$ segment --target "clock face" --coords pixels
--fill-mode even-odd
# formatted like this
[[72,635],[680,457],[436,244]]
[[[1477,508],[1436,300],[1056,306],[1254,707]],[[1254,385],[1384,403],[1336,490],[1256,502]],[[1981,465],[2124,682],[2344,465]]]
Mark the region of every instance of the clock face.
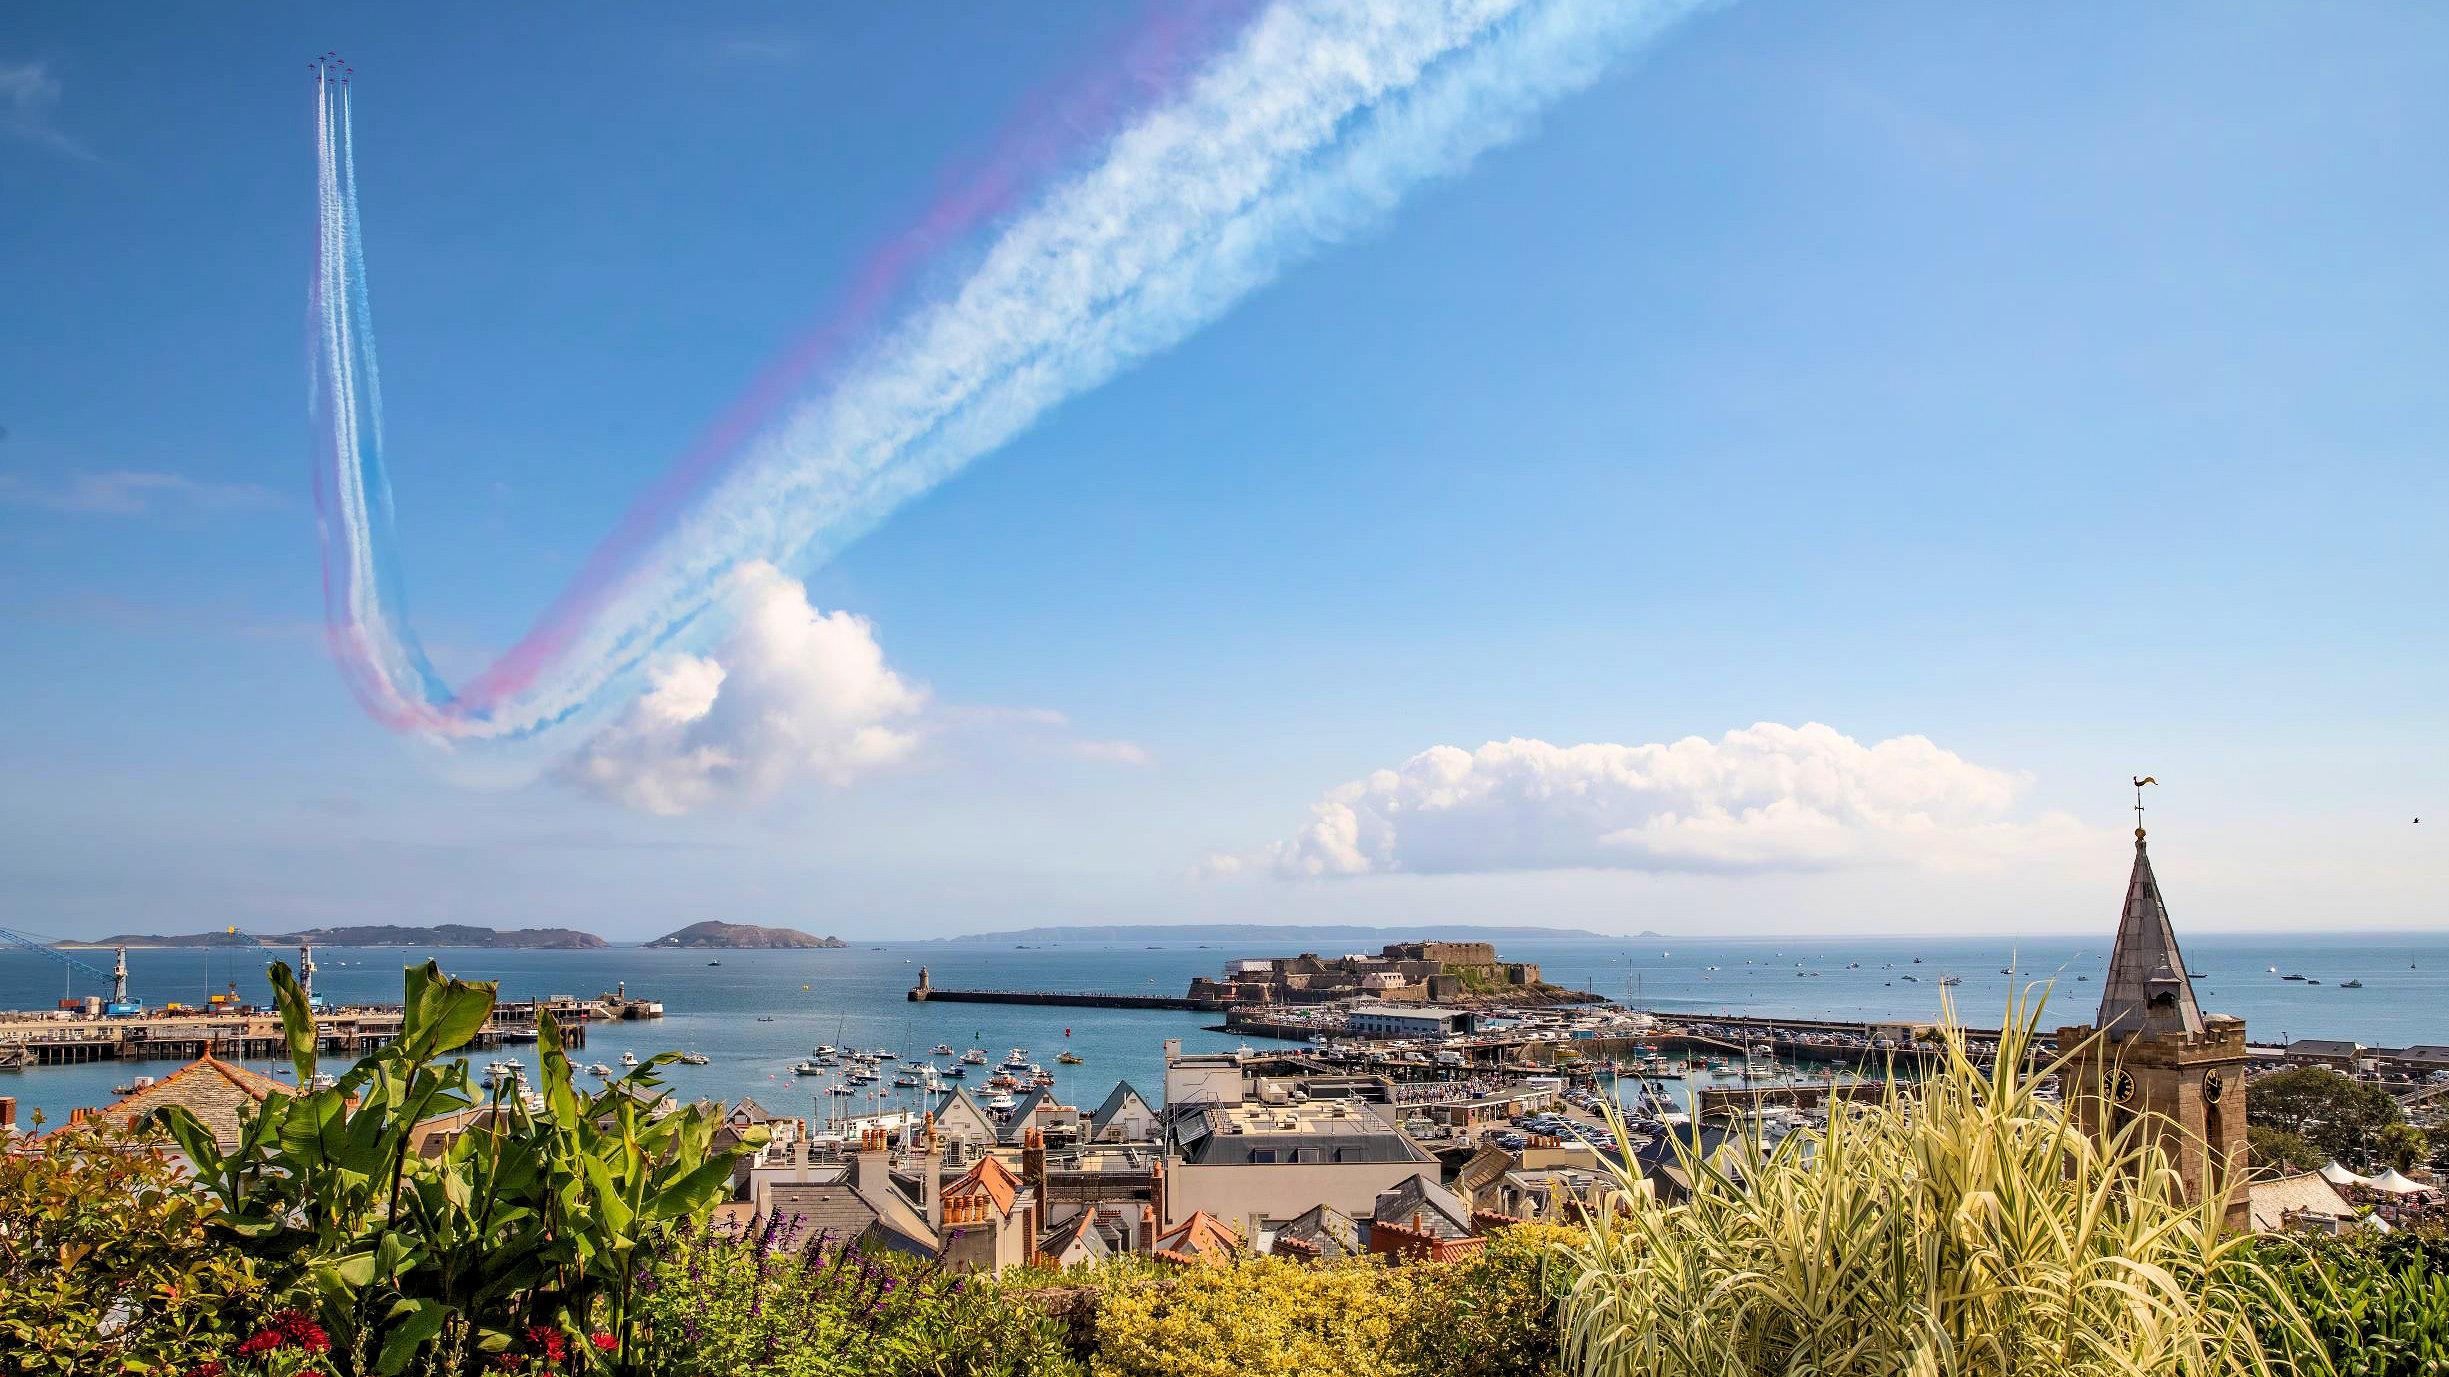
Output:
[[2216,1070],[2206,1073],[2202,1087],[2203,1096],[2206,1103],[2213,1104],[2219,1103],[2224,1093],[2224,1080]]
[[2112,1085],[2114,1097],[2120,1103],[2130,1103],[2135,1093],[2135,1083],[2130,1073],[2121,1070],[2116,1075]]

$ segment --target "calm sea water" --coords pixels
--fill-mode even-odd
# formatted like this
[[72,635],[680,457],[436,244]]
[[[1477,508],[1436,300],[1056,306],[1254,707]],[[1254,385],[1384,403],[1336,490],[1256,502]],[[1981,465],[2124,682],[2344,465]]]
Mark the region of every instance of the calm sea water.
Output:
[[[1091,1106],[1121,1077],[1153,1098],[1161,1093],[1161,1041],[1178,1036],[1190,1050],[1229,1050],[1240,1038],[1203,1031],[1208,1016],[1177,1013],[907,1002],[903,996],[924,964],[938,986],[1171,994],[1232,958],[1285,953],[1182,945],[1071,944],[1032,948],[901,943],[816,951],[698,953],[625,947],[588,951],[317,949],[318,991],[337,1001],[396,1001],[403,965],[432,956],[451,974],[499,981],[505,997],[601,994],[619,983],[667,1005],[663,1021],[594,1026],[578,1061],[616,1063],[622,1051],[700,1050],[712,1064],[665,1068],[676,1092],[729,1099],[748,1093],[781,1113],[840,1110],[787,1068],[819,1042],[924,1054],[937,1043],[1001,1054],[1016,1045],[1059,1074],[1058,1094]],[[1855,1018],[1936,1016],[1942,974],[1962,979],[1951,992],[1965,1021],[1993,1026],[2011,992],[2041,979],[2056,982],[2045,1026],[2090,1020],[2105,962],[2106,932],[2094,941],[1900,938],[1518,942],[1504,945],[1507,958],[1541,962],[1547,979],[1668,1013],[1716,1011]],[[2449,1043],[2449,934],[2326,935],[2315,938],[2205,934],[2185,941],[2205,1008],[2244,1016],[2257,1043],[2296,1037],[2352,1037],[2370,1044]],[[279,952],[157,950],[130,952],[133,993],[148,1002],[196,1001],[236,980],[242,993],[269,1001],[264,963]],[[53,1117],[112,1098],[111,1088],[136,1073],[166,1074],[173,1064],[141,1061],[0,1073],[0,1092]],[[63,968],[34,952],[0,952],[0,1008],[46,1008],[64,993]],[[2320,986],[2280,981],[2270,967],[2321,979]],[[1067,1045],[1086,1061],[1060,1068],[1054,1058]],[[499,1055],[533,1064],[532,1048]],[[103,993],[79,976],[74,993]]]

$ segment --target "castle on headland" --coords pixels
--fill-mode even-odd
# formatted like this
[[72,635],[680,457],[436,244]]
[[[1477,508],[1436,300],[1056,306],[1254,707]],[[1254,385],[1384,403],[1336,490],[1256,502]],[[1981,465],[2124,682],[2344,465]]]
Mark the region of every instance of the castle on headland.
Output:
[[1544,989],[1537,964],[1499,961],[1493,944],[1484,942],[1421,941],[1386,944],[1379,954],[1324,957],[1312,952],[1286,957],[1235,960],[1227,964],[1220,978],[1196,977],[1190,983],[1188,998],[1222,1005],[1316,1004],[1363,997],[1391,1003],[1447,1003],[1483,996],[1516,996]]

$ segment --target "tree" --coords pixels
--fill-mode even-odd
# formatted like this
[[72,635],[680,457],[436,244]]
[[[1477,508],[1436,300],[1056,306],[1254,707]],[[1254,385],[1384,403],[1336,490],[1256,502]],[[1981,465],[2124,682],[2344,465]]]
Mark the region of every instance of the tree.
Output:
[[2258,1171],[2297,1172],[2317,1169],[2326,1163],[2329,1155],[2297,1134],[2250,1123],[2247,1130],[2249,1166]]
[[2380,1130],[2403,1120],[2399,1105],[2386,1091],[2325,1067],[2297,1067],[2256,1078],[2248,1085],[2248,1123],[2297,1135],[2330,1157],[2361,1167],[2369,1164]]
[[2429,1137],[2423,1130],[2404,1123],[2386,1125],[2375,1136],[2375,1147],[2380,1160],[2402,1173],[2413,1169],[2427,1159],[2430,1151]]

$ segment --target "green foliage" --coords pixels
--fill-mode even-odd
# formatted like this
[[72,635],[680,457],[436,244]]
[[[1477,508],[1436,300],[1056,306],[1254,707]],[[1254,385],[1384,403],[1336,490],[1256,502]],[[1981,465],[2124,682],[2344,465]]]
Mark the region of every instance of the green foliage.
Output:
[[1307,1377],[1536,1377],[1558,1371],[1557,1305],[1572,1279],[1562,1248],[1576,1233],[1550,1226],[1524,1224],[1493,1235],[1483,1252],[1468,1261],[1390,1266],[1373,1257],[1315,1266],[1269,1257],[1246,1257],[1221,1266],[1192,1268],[1100,1267],[1091,1279],[1098,1289],[1092,1371],[1099,1377],[1242,1377],[1261,1372]]
[[[591,1096],[575,1093],[558,1029],[548,1014],[540,1023],[546,1108],[533,1115],[514,1093],[479,1097],[462,1062],[444,1060],[482,1029],[495,1001],[493,985],[446,979],[431,962],[407,971],[400,1038],[363,1058],[326,1090],[270,1096],[243,1125],[240,1143],[226,1154],[182,1108],[163,1111],[162,1123],[196,1164],[198,1185],[220,1206],[207,1224],[211,1236],[311,1307],[349,1366],[395,1375],[417,1360],[421,1372],[458,1373],[519,1349],[530,1329],[581,1337],[599,1326],[614,1337],[610,1356],[591,1343],[574,1345],[579,1361],[617,1361],[629,1333],[627,1301],[642,1249],[667,1225],[703,1210],[729,1186],[730,1158],[709,1154],[713,1118],[695,1108],[651,1116],[661,1057]],[[306,999],[285,963],[270,971],[302,1085],[315,1073],[315,1030]],[[420,1152],[419,1124],[481,1106],[485,1113],[435,1156]]]
[[2298,1172],[2318,1169],[2331,1159],[2321,1149],[2296,1134],[2258,1124],[2249,1124],[2247,1130],[2249,1166],[2257,1171]]
[[99,1127],[56,1132],[0,1151],[0,1371],[19,1375],[178,1371],[223,1353],[265,1301],[266,1285],[243,1255],[206,1245],[210,1203],[190,1190],[160,1154],[123,1134]]
[[2383,1127],[2373,1136],[2375,1154],[2382,1163],[2403,1173],[2412,1170],[2428,1159],[2430,1152],[2430,1137],[2424,1130],[2405,1123],[2393,1123]]
[[1392,1268],[1373,1259],[1327,1266],[1310,1266],[1283,1259],[1253,1256],[1219,1266],[1182,1269],[1170,1276],[1136,1273],[1106,1287],[1097,1300],[1094,1377],[1244,1377],[1261,1372],[1291,1377],[1368,1377],[1405,1370],[1388,1361],[1396,1352],[1426,1268]]
[[2358,1167],[2370,1166],[2380,1131],[2402,1120],[2401,1108],[2386,1091],[2323,1066],[2295,1067],[2253,1079],[2248,1087],[2247,1110],[2249,1124],[2291,1133],[2313,1144],[2320,1153]]
[[[2343,1377],[2436,1377],[2449,1371],[2449,1247],[2440,1239],[2402,1234],[2385,1238],[2362,1234],[2345,1238],[2284,1236],[2264,1240],[2257,1249],[2276,1286],[2307,1319],[2320,1356]],[[2282,1326],[2267,1326],[2264,1340],[2276,1351],[2289,1351],[2298,1340]]]
[[1534,1377],[1559,1371],[1559,1306],[1574,1279],[1567,1248],[1580,1240],[1580,1231],[1544,1224],[1522,1224],[1494,1233],[1482,1253],[1465,1261],[1416,1269],[1412,1310],[1398,1345],[1399,1366],[1426,1377]]
[[2035,1091],[2066,1064],[2026,1069],[2038,1008],[2010,1007],[1992,1066],[1977,1065],[1954,1026],[1943,1029],[1935,1072],[1877,1104],[1835,1107],[1826,1129],[1795,1133],[1776,1145],[1742,1144],[1739,1180],[1726,1159],[1684,1154],[1694,1189],[1688,1203],[1666,1208],[1631,1177],[1575,1249],[1581,1272],[1563,1306],[1566,1364],[1585,1373],[1699,1377],[1776,1372],[1842,1377],[2219,1375],[2274,1372],[2255,1323],[2260,1309],[2277,1304],[2280,1324],[2296,1323],[2251,1257],[2248,1236],[2222,1234],[2218,1201],[2189,1206],[2167,1161],[2135,1125],[2102,1144]]
[[947,1274],[932,1264],[892,1254],[867,1254],[827,1237],[805,1239],[783,1226],[750,1239],[734,1239],[686,1228],[670,1236],[649,1263],[638,1295],[639,1356],[645,1369],[663,1377],[1020,1377],[1078,1373],[1065,1347],[1065,1326],[1052,1315],[991,1282]]

